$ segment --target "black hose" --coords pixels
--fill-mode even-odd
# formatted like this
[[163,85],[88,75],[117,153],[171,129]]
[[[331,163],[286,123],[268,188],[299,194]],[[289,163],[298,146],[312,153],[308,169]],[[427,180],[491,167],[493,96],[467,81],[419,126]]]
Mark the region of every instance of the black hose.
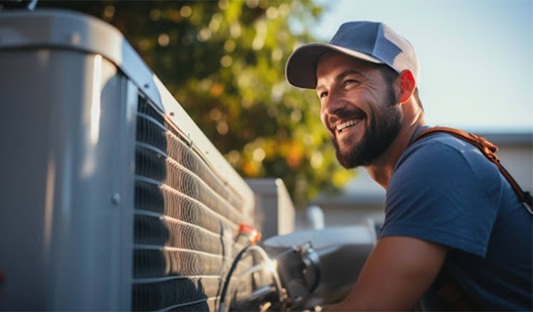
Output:
[[241,259],[244,254],[251,245],[247,245],[249,246],[244,247],[235,258],[229,271],[226,277],[226,279],[224,285],[222,289],[220,303],[219,308],[219,312],[223,312],[225,308],[224,303],[227,291],[228,290],[231,279],[231,277],[238,263]]

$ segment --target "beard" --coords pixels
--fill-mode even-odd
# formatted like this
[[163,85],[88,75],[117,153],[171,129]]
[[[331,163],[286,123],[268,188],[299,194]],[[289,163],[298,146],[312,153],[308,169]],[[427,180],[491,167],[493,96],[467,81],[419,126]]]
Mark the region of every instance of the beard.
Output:
[[400,111],[397,107],[397,98],[392,87],[390,85],[387,96],[383,103],[376,105],[378,109],[377,114],[373,111],[371,112],[370,125],[366,130],[361,140],[358,144],[347,151],[342,151],[337,141],[336,136],[330,136],[336,151],[336,156],[340,164],[347,169],[355,168],[361,166],[368,166],[385,152],[397,136],[402,126],[402,116]]

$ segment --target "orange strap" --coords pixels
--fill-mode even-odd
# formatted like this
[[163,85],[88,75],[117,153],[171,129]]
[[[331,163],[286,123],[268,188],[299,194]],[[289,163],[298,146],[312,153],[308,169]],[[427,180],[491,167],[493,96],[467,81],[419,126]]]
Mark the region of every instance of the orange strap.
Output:
[[523,191],[515,180],[501,164],[495,153],[499,150],[495,145],[489,142],[483,137],[473,133],[467,133],[456,129],[444,127],[434,127],[422,131],[415,139],[412,144],[422,139],[438,133],[446,133],[453,136],[470,143],[477,147],[487,158],[497,166],[499,170],[511,185],[518,197],[521,203],[526,203],[529,207],[528,212],[533,213],[531,210],[533,204],[532,201],[532,195],[528,192]]

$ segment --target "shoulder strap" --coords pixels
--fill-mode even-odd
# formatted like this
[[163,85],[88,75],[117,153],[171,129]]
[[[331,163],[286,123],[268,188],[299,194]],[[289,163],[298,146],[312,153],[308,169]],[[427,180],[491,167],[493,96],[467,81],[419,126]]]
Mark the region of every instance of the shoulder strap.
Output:
[[528,192],[523,191],[515,180],[501,164],[499,159],[495,154],[499,149],[493,144],[489,142],[483,137],[473,133],[467,133],[456,129],[444,127],[434,127],[422,131],[415,139],[412,144],[422,139],[438,133],[446,133],[453,136],[470,143],[475,146],[492,162],[497,166],[499,170],[510,184],[519,198],[520,202],[526,204],[526,209],[533,215],[532,207],[533,203],[532,195]]

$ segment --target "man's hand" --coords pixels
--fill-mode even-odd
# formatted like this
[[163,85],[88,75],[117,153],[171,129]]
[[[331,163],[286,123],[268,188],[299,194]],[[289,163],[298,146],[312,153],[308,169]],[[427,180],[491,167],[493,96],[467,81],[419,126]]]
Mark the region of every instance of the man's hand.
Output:
[[328,311],[375,311],[410,310],[426,291],[436,278],[444,262],[448,249],[444,246],[419,239],[405,236],[387,236],[379,240],[364,266],[353,290],[343,302],[328,309]]

